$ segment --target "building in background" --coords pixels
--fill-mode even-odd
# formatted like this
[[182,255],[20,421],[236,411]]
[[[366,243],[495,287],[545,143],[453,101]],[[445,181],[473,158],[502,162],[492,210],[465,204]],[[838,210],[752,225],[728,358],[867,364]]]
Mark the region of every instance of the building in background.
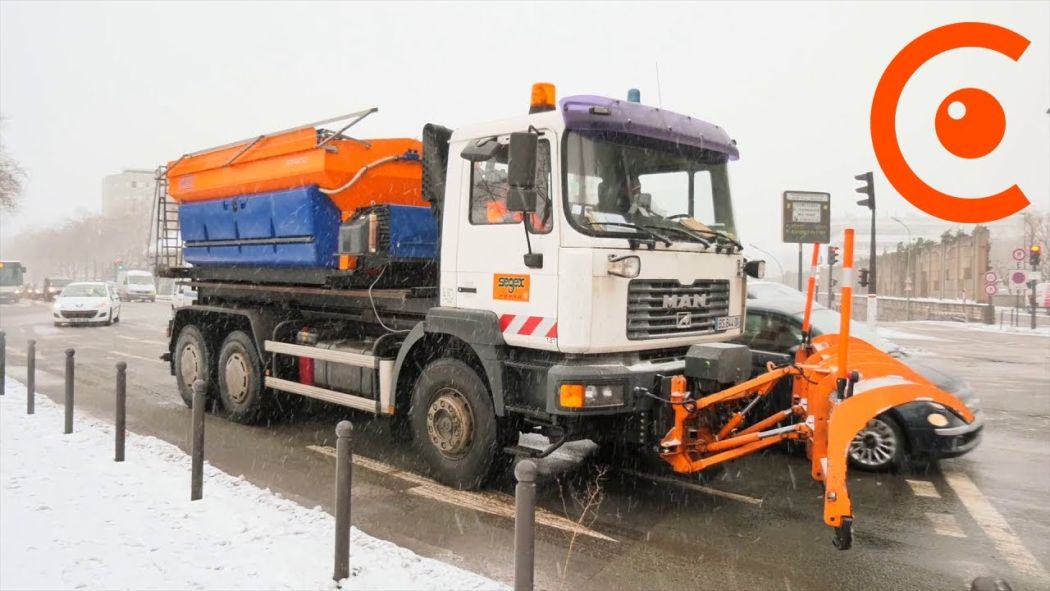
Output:
[[107,219],[129,218],[144,219],[148,218],[152,208],[155,186],[155,174],[154,170],[126,169],[122,172],[104,177],[102,183],[102,216]]

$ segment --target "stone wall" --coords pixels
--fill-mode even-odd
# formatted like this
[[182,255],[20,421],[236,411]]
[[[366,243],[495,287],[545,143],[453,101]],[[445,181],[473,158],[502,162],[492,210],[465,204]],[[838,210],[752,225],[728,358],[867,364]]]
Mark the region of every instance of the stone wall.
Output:
[[[913,298],[909,301],[905,298],[879,296],[877,307],[879,321],[930,320],[940,320],[973,322],[992,324],[996,322],[994,306],[981,303],[966,303],[917,298]],[[868,296],[863,294],[855,294],[853,298],[852,316],[855,320],[866,321]]]

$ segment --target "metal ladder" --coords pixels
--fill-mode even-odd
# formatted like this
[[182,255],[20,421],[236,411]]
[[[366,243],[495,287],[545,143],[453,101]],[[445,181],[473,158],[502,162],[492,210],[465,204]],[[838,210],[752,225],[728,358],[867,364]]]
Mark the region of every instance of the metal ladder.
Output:
[[155,180],[155,197],[153,205],[153,211],[154,227],[151,235],[149,248],[155,273],[159,276],[166,276],[179,269],[184,267],[183,255],[178,212],[178,205],[168,193],[167,166],[161,166],[156,169]]

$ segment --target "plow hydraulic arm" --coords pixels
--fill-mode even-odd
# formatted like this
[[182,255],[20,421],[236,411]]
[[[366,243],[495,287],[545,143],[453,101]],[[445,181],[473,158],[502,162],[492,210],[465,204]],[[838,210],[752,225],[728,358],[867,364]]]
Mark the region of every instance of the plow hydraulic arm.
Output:
[[[846,479],[849,445],[868,422],[891,408],[916,401],[925,401],[942,405],[970,424],[975,416],[960,400],[941,390],[895,358],[864,341],[849,337],[853,240],[853,230],[846,230],[840,334],[809,338],[809,321],[815,283],[811,277],[803,326],[804,341],[792,365],[768,368],[766,373],[713,393],[700,392],[701,380],[678,376],[671,379],[669,403],[674,423],[661,441],[661,458],[680,474],[695,473],[789,440],[805,441],[813,478],[824,483],[824,522],[835,529],[834,545],[844,550],[851,546],[853,515]],[[792,402],[790,406],[758,420],[748,416],[782,379],[792,378]],[[813,261],[818,260],[818,245],[814,245]]]

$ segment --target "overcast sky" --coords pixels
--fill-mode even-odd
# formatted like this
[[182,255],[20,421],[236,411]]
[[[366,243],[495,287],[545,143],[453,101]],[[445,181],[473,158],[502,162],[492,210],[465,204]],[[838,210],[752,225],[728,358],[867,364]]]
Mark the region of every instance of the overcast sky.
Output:
[[[876,167],[867,128],[871,96],[884,67],[905,44],[931,28],[958,21],[984,21],[1014,29],[1032,42],[1019,63],[986,50],[956,50],[934,59],[916,73],[902,97],[898,127],[909,163],[929,184],[948,192],[988,195],[1016,182],[1040,209],[1050,206],[1050,2],[928,3],[583,3],[281,3],[20,2],[0,1],[0,104],[3,144],[31,175],[18,213],[1,213],[0,231],[6,239],[28,228],[56,223],[81,211],[98,212],[102,177],[125,168],[150,168],[190,151],[371,106],[381,109],[355,130],[358,137],[417,136],[427,121],[451,127],[525,112],[532,81],[553,81],[561,97],[577,93],[623,97],[629,87],[641,88],[643,101],[716,122],[737,139],[742,153],[732,172],[736,217],[743,240],[786,255],[794,250],[780,243],[780,194],[786,189],[831,191],[834,217],[855,216],[862,225],[867,212],[855,205],[854,175],[874,168],[881,216],[924,216],[896,194]],[[946,94],[963,87],[981,87],[1000,99],[1008,118],[1006,137],[995,153],[975,162],[954,158],[938,143],[933,130],[934,113]]]

